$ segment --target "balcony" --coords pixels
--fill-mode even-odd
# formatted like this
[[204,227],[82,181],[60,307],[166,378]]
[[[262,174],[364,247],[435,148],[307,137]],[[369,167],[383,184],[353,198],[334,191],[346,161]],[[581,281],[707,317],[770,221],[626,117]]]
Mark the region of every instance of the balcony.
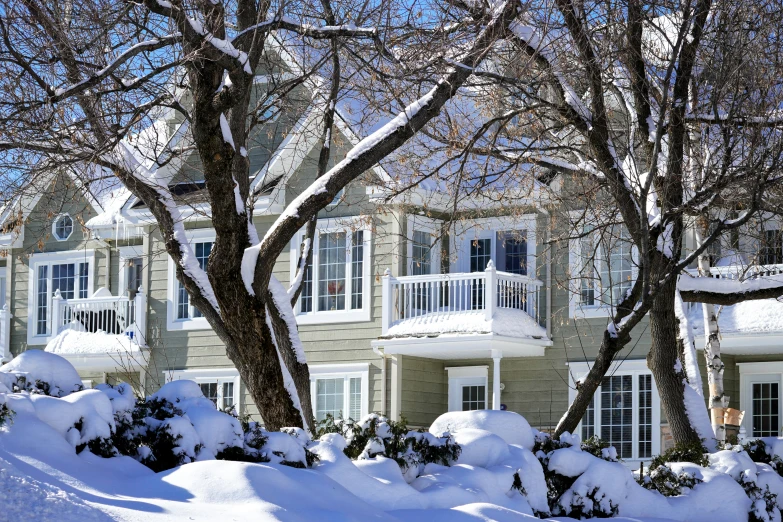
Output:
[[47,345],[46,350],[65,357],[80,371],[137,371],[146,365],[147,354],[146,331],[146,294],[140,289],[132,299],[128,296],[113,296],[108,290],[101,288],[92,297],[79,299],[65,299],[57,290],[52,300],[52,331],[55,335]]
[[383,279],[382,336],[373,346],[383,346],[387,353],[404,353],[443,358],[472,358],[488,356],[488,350],[501,350],[509,356],[543,355],[543,348],[552,344],[541,322],[539,299],[543,282],[526,276],[497,271],[491,261],[484,272],[393,277],[387,273]]

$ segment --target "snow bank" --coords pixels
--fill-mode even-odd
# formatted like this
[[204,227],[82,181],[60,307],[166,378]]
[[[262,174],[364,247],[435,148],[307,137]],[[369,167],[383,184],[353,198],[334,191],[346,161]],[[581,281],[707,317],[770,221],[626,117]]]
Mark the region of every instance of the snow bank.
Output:
[[30,349],[22,353],[0,368],[0,373],[13,374],[16,378],[24,377],[28,385],[35,385],[38,381],[49,384],[49,395],[56,396],[63,396],[82,389],[82,384],[78,373],[71,364],[60,356],[40,350]]
[[457,461],[460,464],[464,464],[477,467],[489,468],[498,464],[510,457],[509,446],[502,438],[488,431],[474,428],[461,428],[453,433],[454,440],[462,449]]
[[468,428],[478,429],[488,431],[500,437],[507,443],[521,446],[529,450],[533,450],[534,442],[534,437],[532,429],[524,417],[514,412],[494,410],[478,410],[466,412],[449,412],[440,416],[434,421],[429,430],[432,434],[439,435],[445,432],[454,432]]
[[193,407],[201,407],[216,410],[216,406],[208,399],[204,397],[200,387],[196,382],[189,380],[175,380],[163,385],[157,392],[150,396],[151,399],[160,399],[168,401],[181,410],[186,412]]
[[62,398],[58,398],[34,394],[29,397],[33,404],[37,417],[53,428],[65,438],[72,446],[76,447],[97,438],[110,438],[115,427],[112,404],[108,396],[101,391],[92,389],[74,393]]
[[[773,299],[747,301],[735,305],[722,307],[719,312],[718,323],[721,334],[746,333],[756,333],[779,332],[783,331],[783,302]],[[695,335],[704,335],[704,320],[701,306],[692,306],[689,314]]]

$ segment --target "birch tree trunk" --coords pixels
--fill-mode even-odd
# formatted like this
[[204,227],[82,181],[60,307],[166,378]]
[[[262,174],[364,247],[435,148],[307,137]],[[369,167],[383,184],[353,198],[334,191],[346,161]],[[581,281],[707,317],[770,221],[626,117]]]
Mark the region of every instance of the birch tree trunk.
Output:
[[[718,322],[714,304],[705,302],[702,305],[704,322],[705,342],[704,352],[707,372],[709,391],[709,408],[713,430],[718,441],[725,441],[726,437],[724,417],[724,410],[728,407],[729,397],[725,395],[723,378],[724,370],[724,365],[721,358],[721,349]],[[709,255],[703,252],[698,258],[698,265],[700,276],[705,277],[711,277],[711,264]],[[702,215],[697,224],[697,241],[700,247],[704,237],[708,234],[709,218]]]

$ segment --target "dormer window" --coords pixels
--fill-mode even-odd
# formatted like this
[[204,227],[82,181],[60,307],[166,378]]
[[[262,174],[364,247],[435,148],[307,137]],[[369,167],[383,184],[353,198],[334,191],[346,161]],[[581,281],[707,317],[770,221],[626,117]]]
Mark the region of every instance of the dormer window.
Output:
[[53,224],[53,236],[59,241],[66,241],[71,235],[73,231],[73,219],[67,214],[60,214],[55,220]]

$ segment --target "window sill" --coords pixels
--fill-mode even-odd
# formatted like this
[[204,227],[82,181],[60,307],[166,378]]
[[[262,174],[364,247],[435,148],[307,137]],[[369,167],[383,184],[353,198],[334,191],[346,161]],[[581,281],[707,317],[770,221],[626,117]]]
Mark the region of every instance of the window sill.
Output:
[[296,315],[296,320],[298,325],[308,325],[331,324],[343,323],[366,322],[371,321],[369,308],[359,310],[314,312]]
[[192,319],[181,319],[167,322],[167,330],[170,331],[193,330],[212,330],[211,326],[205,318],[196,318]]

